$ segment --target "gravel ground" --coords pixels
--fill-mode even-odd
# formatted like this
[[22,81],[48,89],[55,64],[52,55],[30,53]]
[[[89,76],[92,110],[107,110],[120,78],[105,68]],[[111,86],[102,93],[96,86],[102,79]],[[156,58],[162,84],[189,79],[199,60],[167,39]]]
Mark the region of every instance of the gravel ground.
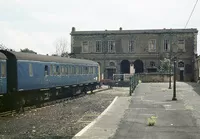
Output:
[[67,139],[72,137],[92,121],[103,112],[112,101],[115,96],[128,96],[129,88],[113,88],[112,90],[108,90],[89,95],[84,96],[73,100],[68,101],[54,105],[36,109],[24,113],[15,117],[5,118],[0,118],[0,138],[57,138],[63,138]]

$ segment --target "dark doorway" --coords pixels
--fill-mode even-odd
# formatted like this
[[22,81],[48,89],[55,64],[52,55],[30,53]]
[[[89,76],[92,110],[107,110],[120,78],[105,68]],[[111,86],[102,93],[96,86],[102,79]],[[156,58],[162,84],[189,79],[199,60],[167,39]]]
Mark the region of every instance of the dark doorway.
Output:
[[130,73],[130,62],[127,60],[123,60],[121,63],[121,74]]
[[134,61],[135,74],[136,73],[143,73],[144,72],[143,63],[142,61],[138,59],[139,60]]
[[184,70],[180,70],[180,81],[184,81]]
[[117,73],[116,72],[116,69],[107,69],[107,73],[108,77],[107,75],[108,79],[113,79],[113,74]]

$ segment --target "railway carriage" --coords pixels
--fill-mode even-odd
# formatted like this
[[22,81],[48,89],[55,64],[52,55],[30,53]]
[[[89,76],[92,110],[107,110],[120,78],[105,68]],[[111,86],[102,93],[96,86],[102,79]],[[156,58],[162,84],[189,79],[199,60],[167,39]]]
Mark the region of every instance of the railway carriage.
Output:
[[54,56],[49,56],[27,53],[17,52],[1,50],[0,52],[4,54],[0,55],[3,59],[4,65],[7,60],[7,77],[4,81],[5,84],[7,79],[7,89],[4,84],[4,93],[8,94],[9,97],[13,97],[16,101],[23,99],[24,102],[30,99],[28,98],[35,99],[44,99],[44,95],[46,94],[50,96],[57,96],[60,94],[67,95],[73,93],[90,91],[94,90],[99,83],[99,67],[98,63],[93,61],[80,59],[70,58],[66,58]]

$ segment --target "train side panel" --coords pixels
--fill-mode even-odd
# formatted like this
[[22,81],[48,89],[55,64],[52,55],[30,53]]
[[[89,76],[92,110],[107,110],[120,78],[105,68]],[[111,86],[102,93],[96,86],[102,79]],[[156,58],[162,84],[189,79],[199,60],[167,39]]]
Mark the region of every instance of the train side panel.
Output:
[[83,68],[88,68],[88,66],[70,64],[66,64],[62,63],[63,64],[57,63],[42,62],[26,61],[19,61],[17,62],[18,76],[18,90],[21,91],[38,89],[47,88],[51,88],[59,86],[75,85],[88,83],[97,82],[98,73],[97,70],[97,66],[93,66],[89,73],[86,73],[82,72]]

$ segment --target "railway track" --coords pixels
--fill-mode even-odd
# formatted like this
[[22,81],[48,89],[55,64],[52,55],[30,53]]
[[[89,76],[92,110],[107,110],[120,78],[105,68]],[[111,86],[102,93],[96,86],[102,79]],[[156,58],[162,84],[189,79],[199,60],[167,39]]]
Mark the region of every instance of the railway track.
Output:
[[[86,95],[88,95],[92,93],[86,93],[88,94],[81,93],[81,94],[71,97],[64,98],[51,101],[44,102],[42,103],[38,106],[38,104],[36,105],[24,107],[24,108],[23,112],[17,112],[16,110],[12,110],[3,112],[0,113],[0,117],[10,117],[8,116],[12,117],[18,115],[22,113],[24,113],[31,110],[44,107],[54,105],[62,102],[69,101],[75,99],[77,99]],[[109,88],[104,88],[102,89],[96,89],[95,92],[94,90],[92,94],[97,93],[103,91],[111,89]]]

